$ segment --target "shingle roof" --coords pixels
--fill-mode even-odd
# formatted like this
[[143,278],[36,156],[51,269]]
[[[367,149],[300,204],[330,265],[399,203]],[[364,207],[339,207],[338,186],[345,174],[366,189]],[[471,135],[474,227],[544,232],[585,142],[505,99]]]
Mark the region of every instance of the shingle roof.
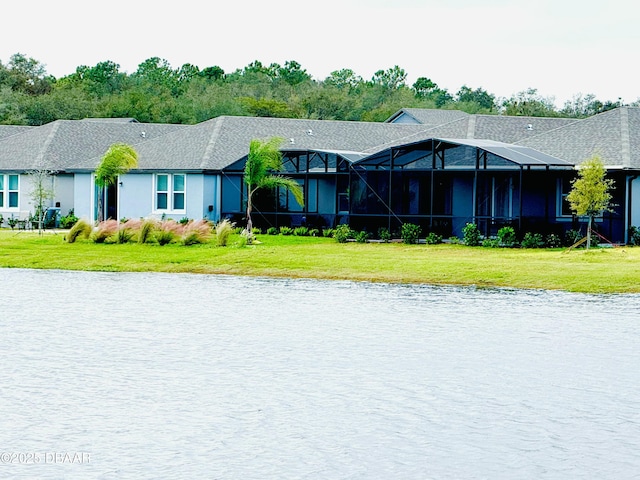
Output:
[[432,134],[439,137],[454,138],[464,138],[489,139],[509,143],[514,143],[524,139],[574,123],[578,119],[539,117],[475,114],[471,115],[463,112],[444,110],[410,108],[401,110],[388,119],[387,122],[399,121],[405,115],[428,128]]
[[135,147],[149,140],[173,131],[189,128],[181,125],[157,124],[148,124],[125,122],[101,121],[93,120],[58,120],[40,127],[34,127],[20,134],[0,139],[0,169],[22,171],[34,168],[45,168],[53,170],[94,169],[106,151],[113,143],[124,142]]
[[0,125],[0,139],[4,138],[24,132],[35,127],[25,126],[4,125]]
[[595,154],[599,154],[607,167],[640,168],[640,108],[634,107],[621,107],[573,123],[561,128],[523,140],[518,143],[566,160],[578,164]]
[[186,130],[169,134],[139,147],[139,168],[186,170],[221,170],[247,155],[251,139],[264,139],[274,137],[281,137],[285,139],[282,149],[291,150],[295,149],[304,150],[322,149],[361,152],[377,144],[409,136],[424,129],[422,125],[392,125],[382,123],[250,117],[232,117],[227,116],[216,118],[190,127]]

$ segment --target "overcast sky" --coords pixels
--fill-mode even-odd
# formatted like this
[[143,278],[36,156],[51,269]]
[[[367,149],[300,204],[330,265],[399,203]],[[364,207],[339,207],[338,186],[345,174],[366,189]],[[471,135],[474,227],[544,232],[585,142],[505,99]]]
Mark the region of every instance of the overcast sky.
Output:
[[482,88],[498,97],[507,97],[529,88],[536,88],[541,96],[553,98],[559,106],[576,94],[593,94],[601,101],[622,99],[627,104],[640,98],[640,2],[636,0],[382,0],[235,0],[220,2],[197,0],[112,0],[103,3],[84,0],[36,0],[3,4],[0,25],[0,62],[6,64],[13,53],[22,53],[45,64],[48,73],[58,78],[73,73],[78,65],[93,66],[108,59],[120,65],[120,70],[132,74],[143,61],[154,56],[167,60],[174,69],[188,62],[201,68],[217,65],[228,73],[259,59],[265,65],[295,60],[315,79],[324,80],[332,71],[349,68],[368,81],[377,70],[386,70],[396,65],[407,71],[409,86],[419,77],[427,77],[453,94],[464,84],[473,89]]

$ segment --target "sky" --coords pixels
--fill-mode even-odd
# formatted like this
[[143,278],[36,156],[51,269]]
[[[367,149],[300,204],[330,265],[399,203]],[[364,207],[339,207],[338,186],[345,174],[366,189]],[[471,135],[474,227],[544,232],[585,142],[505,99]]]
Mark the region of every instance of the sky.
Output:
[[230,73],[258,60],[265,65],[295,60],[316,80],[323,80],[334,71],[348,68],[367,81],[378,71],[398,66],[406,71],[408,85],[425,76],[453,94],[463,86],[482,89],[503,99],[532,88],[560,107],[569,99],[590,94],[601,100],[632,102],[640,99],[640,3],[636,0],[399,0],[236,0],[221,2],[194,0],[111,0],[105,3],[82,0],[36,0],[4,4],[0,27],[0,62],[6,65],[13,54],[20,53],[44,63],[47,73],[57,78],[72,74],[79,65],[93,66],[107,60],[117,63],[123,72],[134,73],[140,63],[154,56],[166,60],[175,70],[187,62],[202,69],[215,65]]

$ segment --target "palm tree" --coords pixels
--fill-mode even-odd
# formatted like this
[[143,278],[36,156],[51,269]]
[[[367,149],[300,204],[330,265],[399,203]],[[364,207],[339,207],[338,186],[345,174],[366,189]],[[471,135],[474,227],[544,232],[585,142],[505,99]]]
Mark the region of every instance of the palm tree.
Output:
[[279,148],[285,139],[278,137],[274,137],[267,140],[254,139],[250,142],[249,151],[245,167],[244,176],[244,180],[247,185],[247,208],[246,212],[247,222],[247,230],[248,238],[251,239],[252,227],[252,222],[251,218],[252,208],[252,200],[253,196],[258,189],[265,188],[273,188],[278,187],[283,188],[291,192],[298,203],[302,206],[304,202],[302,187],[293,179],[272,173],[273,172],[279,172],[283,170],[282,155]]
[[98,200],[98,221],[104,221],[104,193],[106,188],[116,184],[119,176],[128,172],[131,168],[135,168],[138,164],[137,160],[138,156],[132,146],[122,143],[115,143],[109,147],[102,159],[95,173],[95,183],[100,189]]

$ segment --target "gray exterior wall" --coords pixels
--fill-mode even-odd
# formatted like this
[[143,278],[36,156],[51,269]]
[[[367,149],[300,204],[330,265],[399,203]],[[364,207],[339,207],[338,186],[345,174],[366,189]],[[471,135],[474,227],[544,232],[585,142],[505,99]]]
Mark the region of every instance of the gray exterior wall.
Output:
[[55,195],[52,204],[55,205],[59,202],[60,214],[63,216],[68,214],[69,210],[74,209],[74,174],[60,174],[55,176],[54,185]]
[[94,221],[94,204],[93,185],[92,174],[88,173],[77,173],[74,175],[73,190],[73,200],[74,212],[77,217],[90,221]]

